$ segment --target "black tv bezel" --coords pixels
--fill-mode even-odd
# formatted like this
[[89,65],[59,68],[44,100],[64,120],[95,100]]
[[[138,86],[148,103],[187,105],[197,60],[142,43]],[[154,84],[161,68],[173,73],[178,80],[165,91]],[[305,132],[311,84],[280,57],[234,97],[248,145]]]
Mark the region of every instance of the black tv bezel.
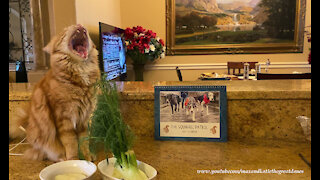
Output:
[[[105,25],[115,27],[113,28],[118,28],[124,31],[124,29],[108,24],[101,22],[99,22],[99,52],[98,50],[99,54],[98,57],[99,63],[99,67],[101,72],[101,76],[102,75],[104,71],[103,62],[103,56],[102,47],[103,43],[102,38],[102,32],[101,25]],[[125,73],[119,73],[121,74],[117,77],[113,79],[110,80],[121,81],[126,81],[127,77],[127,74],[128,68]],[[125,64],[127,64],[127,59],[126,57]]]

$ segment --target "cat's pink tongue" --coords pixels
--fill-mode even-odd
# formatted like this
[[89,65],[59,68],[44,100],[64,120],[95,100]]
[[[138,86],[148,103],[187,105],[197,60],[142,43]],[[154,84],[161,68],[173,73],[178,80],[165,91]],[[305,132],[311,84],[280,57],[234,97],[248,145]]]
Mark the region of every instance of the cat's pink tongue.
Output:
[[77,45],[76,50],[82,58],[86,58],[88,53],[87,52],[86,48],[83,46],[78,46]]

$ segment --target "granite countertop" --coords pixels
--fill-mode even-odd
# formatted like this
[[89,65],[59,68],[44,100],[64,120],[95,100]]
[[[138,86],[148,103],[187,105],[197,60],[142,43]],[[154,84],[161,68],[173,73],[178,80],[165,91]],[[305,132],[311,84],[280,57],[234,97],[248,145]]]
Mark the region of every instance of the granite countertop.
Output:
[[[181,82],[177,81],[173,81],[143,82],[128,81],[122,82],[117,82],[118,88],[122,95],[122,98],[126,100],[138,99],[145,100],[154,100],[154,86],[184,86],[193,85],[197,86],[216,85],[225,85],[227,88],[227,93],[228,99],[293,99],[311,99],[311,80],[307,80],[260,80],[252,81],[254,80],[221,81],[185,81]],[[35,83],[9,83],[9,100],[29,100],[34,84]]]
[[[310,112],[308,103],[311,99],[311,80],[262,80],[254,81],[239,81],[210,81],[174,82],[117,82],[122,100],[131,102],[125,102],[129,108],[128,114],[140,112],[134,119],[130,119],[130,125],[138,128],[142,126],[150,133],[141,133],[153,135],[153,112],[154,86],[221,85],[227,85],[228,108],[230,108],[229,129],[229,137],[235,137],[226,142],[166,141],[159,141],[149,136],[139,136],[134,147],[137,159],[153,166],[159,172],[155,179],[166,180],[183,179],[187,180],[210,179],[278,179],[311,179],[311,169],[301,158],[299,154],[303,155],[307,161],[311,162],[311,143],[306,141],[285,141],[275,140],[264,138],[273,133],[292,137],[297,140],[296,134],[290,132],[302,132],[292,129],[300,125],[292,123],[291,119],[296,116],[295,112]],[[39,174],[42,169],[54,162],[47,161],[26,161],[20,156],[9,156],[9,180],[29,180],[39,179]],[[34,83],[9,83],[9,101],[19,104],[30,99]],[[198,173],[197,170],[221,170],[266,170],[303,170],[302,174],[276,174],[272,173],[266,174],[222,174]],[[257,111],[262,115],[266,108],[272,110],[273,114],[263,116],[262,121],[243,110],[245,108],[257,107],[256,100],[269,99],[272,103],[283,104],[274,108],[282,108],[281,113],[272,109],[273,105],[266,101]],[[265,137],[256,139],[255,134],[251,134],[253,138],[249,138],[251,131],[265,130]],[[30,144],[23,144],[13,150],[13,153],[22,153]],[[134,109],[134,104],[137,99],[141,100],[137,106],[144,108],[147,113],[141,113],[139,108]],[[93,162],[97,165],[106,156],[100,156]],[[304,110],[289,107],[288,104],[297,107],[304,107],[308,105]],[[100,180],[100,175],[97,171],[93,179]],[[240,118],[245,116],[254,118],[246,121]],[[248,102],[245,107],[242,100],[249,100],[254,102]],[[244,106],[240,112],[239,103]],[[234,138],[240,135],[244,138]],[[273,101],[278,99],[282,101]],[[305,137],[301,135],[302,140]],[[9,148],[13,146],[9,144]],[[289,114],[288,118],[284,119]]]
[[[299,153],[303,155],[307,161],[311,162],[311,143],[298,143],[278,141],[252,141],[248,142],[236,141],[230,141],[222,143],[216,142],[198,142],[176,141],[158,141],[148,137],[139,137],[135,144],[134,149],[137,159],[154,167],[158,173],[155,179],[166,180],[187,179],[185,180],[202,179],[235,179],[239,180],[258,179],[311,179],[311,168],[300,158]],[[26,161],[20,156],[9,156],[9,180],[32,180],[39,179],[39,174],[42,169],[52,164],[50,161]],[[266,173],[264,174],[234,174],[228,173],[222,174],[198,173],[198,170],[241,170],[247,170],[290,170],[303,170],[303,173],[287,174]],[[29,144],[24,144],[15,149],[15,153],[21,153]],[[96,172],[92,179],[101,180],[100,173]],[[96,165],[106,157],[100,156],[98,160],[94,161]]]

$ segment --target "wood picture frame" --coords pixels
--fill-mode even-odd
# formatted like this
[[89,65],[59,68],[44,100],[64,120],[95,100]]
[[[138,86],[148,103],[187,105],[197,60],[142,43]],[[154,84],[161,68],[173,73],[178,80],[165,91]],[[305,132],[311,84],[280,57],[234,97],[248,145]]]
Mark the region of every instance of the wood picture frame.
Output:
[[[282,5],[275,10],[281,12],[277,14],[266,11],[272,1],[258,0],[236,0],[233,5],[229,3],[234,1],[232,0],[225,1],[221,0],[203,1],[205,0],[166,0],[166,41],[167,55],[187,55],[230,54],[255,54],[278,53],[302,53],[303,51],[305,20],[306,0],[285,0],[288,4],[282,3],[285,1],[273,1]],[[236,6],[235,4],[243,1],[243,6]],[[274,19],[278,22],[267,22],[268,19]],[[256,5],[248,4],[255,1]],[[265,5],[258,6],[262,1]],[[277,26],[272,26],[272,24],[277,23]],[[216,11],[212,10],[215,6]],[[271,16],[276,16],[275,18],[271,18]],[[286,28],[285,23],[288,22]]]

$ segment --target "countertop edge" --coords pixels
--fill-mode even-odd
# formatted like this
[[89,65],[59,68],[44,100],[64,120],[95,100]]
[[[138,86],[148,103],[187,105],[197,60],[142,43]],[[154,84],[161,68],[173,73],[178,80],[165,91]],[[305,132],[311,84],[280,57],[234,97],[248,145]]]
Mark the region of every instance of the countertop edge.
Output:
[[[282,100],[289,99],[311,99],[311,91],[236,91],[227,91],[227,99],[230,100],[249,100],[270,99],[284,99]],[[141,100],[147,100],[153,101],[154,99],[154,92],[142,92],[144,93],[136,92],[121,92],[120,94],[120,98],[122,101]],[[30,92],[25,92],[22,91],[18,92],[9,92],[9,101],[26,101],[30,100],[32,93]]]

